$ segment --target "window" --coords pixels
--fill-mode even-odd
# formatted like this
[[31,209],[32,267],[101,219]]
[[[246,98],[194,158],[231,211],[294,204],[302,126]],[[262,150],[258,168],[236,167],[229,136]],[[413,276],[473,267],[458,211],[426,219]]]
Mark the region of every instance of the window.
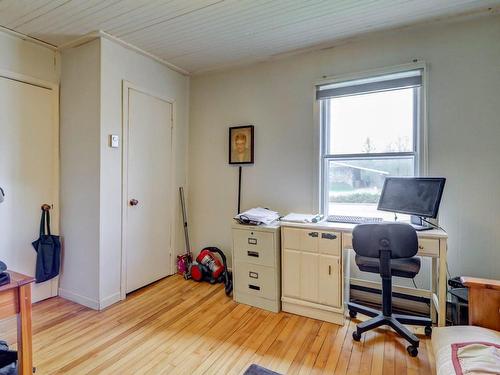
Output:
[[407,71],[354,80],[318,85],[316,93],[319,101],[321,128],[321,185],[322,207],[325,214],[381,217],[392,220],[393,214],[376,210],[385,176],[410,176],[419,174],[419,143],[422,84],[422,69]]

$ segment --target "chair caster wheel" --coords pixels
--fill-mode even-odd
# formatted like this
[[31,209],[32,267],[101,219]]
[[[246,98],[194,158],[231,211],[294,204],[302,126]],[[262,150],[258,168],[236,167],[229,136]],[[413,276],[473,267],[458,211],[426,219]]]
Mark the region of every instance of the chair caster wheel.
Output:
[[354,331],[352,335],[353,339],[356,341],[360,341],[361,337],[361,334],[356,331]]
[[412,357],[416,357],[418,354],[418,347],[410,345],[410,346],[407,347],[407,350],[410,356]]
[[355,317],[356,319],[357,313],[357,312],[349,310],[349,314],[350,318],[354,319]]
[[424,330],[425,331],[425,335],[428,337],[431,337],[432,333],[432,327],[430,326],[426,326]]

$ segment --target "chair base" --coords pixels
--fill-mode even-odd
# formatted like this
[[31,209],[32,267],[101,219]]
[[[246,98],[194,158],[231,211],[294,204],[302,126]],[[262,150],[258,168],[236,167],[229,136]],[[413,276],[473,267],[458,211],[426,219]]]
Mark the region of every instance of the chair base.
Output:
[[392,314],[389,316],[384,316],[382,312],[371,308],[354,303],[349,302],[348,305],[349,314],[353,319],[358,312],[372,318],[357,325],[356,330],[353,334],[353,338],[358,341],[361,337],[361,334],[365,332],[376,328],[385,325],[389,326],[401,336],[407,340],[411,344],[407,349],[411,356],[416,356],[418,353],[419,341],[418,337],[408,330],[403,324],[422,326],[426,326],[426,334],[430,335],[432,323],[432,320],[428,318],[397,314]]

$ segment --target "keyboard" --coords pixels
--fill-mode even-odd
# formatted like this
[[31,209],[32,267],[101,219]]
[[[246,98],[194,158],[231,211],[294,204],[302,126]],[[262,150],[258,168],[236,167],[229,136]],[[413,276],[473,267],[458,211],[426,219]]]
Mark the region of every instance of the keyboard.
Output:
[[383,218],[371,217],[347,216],[343,215],[328,215],[326,221],[329,222],[336,222],[343,223],[356,224],[360,224],[379,223],[383,221]]

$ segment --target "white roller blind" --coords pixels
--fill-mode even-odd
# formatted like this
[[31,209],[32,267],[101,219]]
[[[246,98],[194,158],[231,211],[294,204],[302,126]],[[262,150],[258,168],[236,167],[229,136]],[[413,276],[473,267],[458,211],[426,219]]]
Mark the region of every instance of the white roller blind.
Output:
[[345,81],[327,84],[318,85],[316,88],[316,99],[319,100],[351,95],[357,95],[375,92],[386,91],[414,87],[418,87],[422,85],[422,69],[414,70],[390,74],[384,75],[361,79]]

